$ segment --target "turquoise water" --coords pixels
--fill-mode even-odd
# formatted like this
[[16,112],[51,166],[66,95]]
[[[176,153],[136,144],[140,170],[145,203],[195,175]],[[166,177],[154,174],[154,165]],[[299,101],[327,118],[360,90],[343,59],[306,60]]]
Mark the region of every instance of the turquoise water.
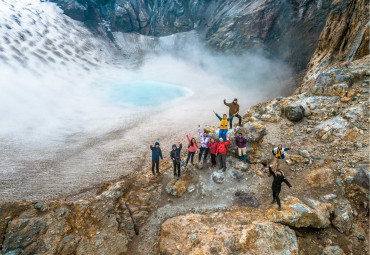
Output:
[[185,96],[186,91],[180,87],[167,84],[167,83],[142,81],[138,82],[119,84],[115,84],[111,87],[110,92],[110,100],[114,102],[114,103],[127,105],[128,104],[135,106],[155,106],[167,103],[175,99]]

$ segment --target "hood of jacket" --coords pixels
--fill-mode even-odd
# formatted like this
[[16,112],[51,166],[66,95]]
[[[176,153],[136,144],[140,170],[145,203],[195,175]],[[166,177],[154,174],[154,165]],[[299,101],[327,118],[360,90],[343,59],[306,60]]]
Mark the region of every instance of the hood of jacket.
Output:
[[160,145],[159,142],[155,142],[155,146],[158,145],[159,146]]

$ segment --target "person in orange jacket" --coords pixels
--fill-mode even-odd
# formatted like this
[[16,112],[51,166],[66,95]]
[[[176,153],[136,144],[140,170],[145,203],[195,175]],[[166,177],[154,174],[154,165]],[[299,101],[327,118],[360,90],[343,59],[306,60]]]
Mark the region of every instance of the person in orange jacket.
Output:
[[228,141],[224,142],[222,138],[220,138],[220,143],[219,141],[217,149],[216,154],[218,154],[218,155],[220,159],[220,166],[219,170],[223,168],[224,173],[226,170],[226,163],[228,147],[230,145],[230,141],[228,137],[225,139]]

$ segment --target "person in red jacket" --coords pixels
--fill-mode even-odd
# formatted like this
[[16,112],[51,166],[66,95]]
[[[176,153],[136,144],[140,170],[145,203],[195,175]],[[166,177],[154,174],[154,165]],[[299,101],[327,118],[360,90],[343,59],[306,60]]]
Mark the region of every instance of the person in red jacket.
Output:
[[220,169],[224,168],[223,169],[224,173],[226,170],[226,163],[228,147],[230,145],[230,141],[228,137],[225,139],[228,141],[224,142],[222,138],[220,138],[220,143],[219,141],[217,149],[216,154],[219,154],[220,162]]
[[218,143],[214,140],[216,139],[211,138],[210,142],[207,143],[208,148],[210,148],[211,157],[211,161],[212,163],[211,167],[215,167],[217,165],[216,162],[217,151]]
[[194,137],[190,141],[190,139],[188,134],[186,134],[189,144],[188,149],[188,154],[185,167],[186,167],[191,156],[191,163],[193,166],[193,159],[195,154],[196,148],[200,148],[197,144]]

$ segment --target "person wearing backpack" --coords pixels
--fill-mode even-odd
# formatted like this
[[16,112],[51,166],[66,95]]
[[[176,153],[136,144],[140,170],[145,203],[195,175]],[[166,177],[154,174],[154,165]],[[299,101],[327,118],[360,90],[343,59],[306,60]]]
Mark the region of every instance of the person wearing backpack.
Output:
[[203,160],[205,164],[206,160],[209,150],[208,144],[210,140],[210,139],[207,132],[202,133],[201,130],[200,125],[198,125],[198,131],[200,138],[201,143],[200,141],[201,146],[200,147],[199,158],[199,162],[201,162],[202,156],[204,151],[204,158]]
[[279,196],[281,190],[281,186],[282,182],[286,183],[286,184],[290,189],[294,189],[293,188],[292,186],[284,176],[282,171],[281,170],[277,170],[275,174],[272,170],[273,165],[271,164],[269,167],[269,171],[273,178],[272,188],[273,198],[272,204],[274,204],[276,201],[278,205],[278,210],[281,211],[281,204]]
[[186,136],[188,140],[189,143],[188,148],[188,154],[185,167],[186,167],[188,163],[190,158],[191,158],[191,163],[193,166],[193,160],[195,153],[195,152],[198,147],[199,150],[199,147],[196,142],[194,137],[190,140],[188,133],[187,135],[186,133]]
[[209,143],[206,145],[209,147],[211,156],[211,161],[212,165],[210,166],[215,167],[217,165],[216,162],[217,151],[218,143],[214,138],[211,138]]
[[232,129],[232,122],[234,117],[237,117],[239,120],[239,126],[242,126],[241,120],[242,122],[242,117],[238,114],[240,106],[239,108],[239,106],[237,98],[235,98],[232,103],[226,103],[226,99],[224,99],[224,104],[229,107],[229,115],[230,119],[229,123],[230,125],[230,129]]
[[152,171],[153,175],[155,175],[155,171],[154,170],[156,165],[156,172],[159,176],[160,175],[159,168],[159,159],[161,158],[163,160],[162,152],[160,146],[159,142],[154,143],[156,144],[152,143],[150,146],[151,151],[152,149]]
[[172,150],[170,154],[171,160],[173,161],[174,169],[174,176],[177,180],[179,178],[181,173],[180,172],[181,157],[180,152],[181,154],[182,145],[180,141],[179,144],[179,148],[177,148],[176,144],[173,144],[172,146]]
[[230,145],[230,141],[229,138],[226,138],[227,140],[225,143],[221,137],[217,147],[216,154],[218,154],[218,155],[220,159],[220,168],[218,169],[222,169],[223,167],[223,172],[227,171],[226,170],[226,164],[227,156],[228,146]]
[[278,147],[277,147],[272,150],[272,154],[274,155],[273,162],[273,164],[276,164],[276,169],[279,169],[280,165],[280,160],[284,159],[285,157],[285,156],[284,152],[294,148],[294,146],[292,146],[289,148],[283,148],[281,143],[280,145],[279,143]]
[[228,119],[226,114],[223,114],[223,115],[222,119],[213,109],[213,111],[217,117],[220,121],[220,127],[219,134],[219,138],[222,138],[224,142],[225,140],[226,142],[226,137],[228,130],[228,123],[233,116],[230,116]]

